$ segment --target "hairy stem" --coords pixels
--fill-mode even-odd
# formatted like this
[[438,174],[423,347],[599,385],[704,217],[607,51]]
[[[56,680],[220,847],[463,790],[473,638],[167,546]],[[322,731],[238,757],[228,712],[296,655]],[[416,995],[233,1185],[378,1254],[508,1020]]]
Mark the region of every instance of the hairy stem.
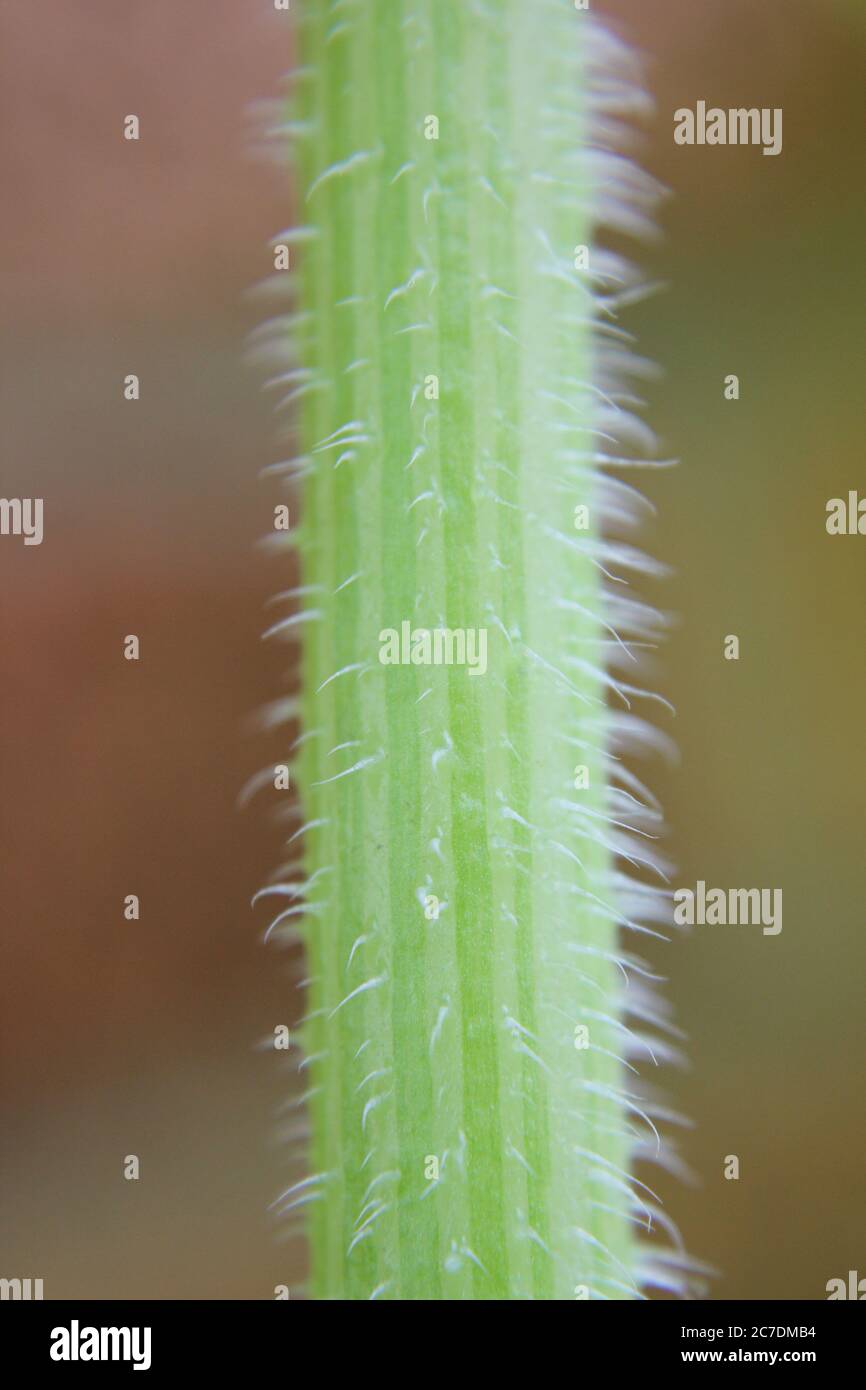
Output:
[[[340,0],[301,5],[293,130],[297,136],[299,309],[291,348],[305,374],[297,394],[303,510],[297,531],[306,597],[291,631],[303,633],[303,731],[297,766],[303,808],[309,978],[305,1073],[311,1130],[309,1178],[293,1199],[308,1213],[315,1298],[546,1299],[637,1296],[639,1273],[632,1229],[647,1210],[628,1172],[633,1152],[653,1130],[634,1100],[625,1058],[635,1040],[623,1021],[625,984],[640,1001],[640,968],[617,939],[653,891],[640,883],[618,895],[619,861],[647,865],[639,817],[653,812],[610,782],[615,750],[637,739],[638,720],[608,714],[610,652],[631,669],[633,656],[620,634],[648,623],[641,605],[604,598],[604,515],[629,513],[629,489],[601,477],[600,428],[619,454],[640,439],[639,423],[607,395],[617,339],[597,335],[599,277],[577,262],[574,248],[591,243],[601,189],[616,214],[636,185],[615,163],[602,175],[590,145],[589,74],[600,39],[568,0]],[[486,657],[438,664],[417,638],[408,663],[382,660],[401,626],[486,639]],[[575,530],[575,506],[588,507],[586,529]]]

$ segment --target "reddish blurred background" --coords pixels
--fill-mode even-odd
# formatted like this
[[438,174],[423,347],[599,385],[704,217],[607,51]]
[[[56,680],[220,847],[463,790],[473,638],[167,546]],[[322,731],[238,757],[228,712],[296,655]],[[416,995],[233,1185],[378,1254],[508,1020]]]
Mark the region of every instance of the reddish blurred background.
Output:
[[[279,692],[289,658],[260,645],[266,595],[286,584],[284,563],[255,548],[280,494],[257,474],[280,455],[270,406],[243,360],[244,336],[266,310],[245,292],[271,270],[268,237],[291,219],[288,177],[251,159],[250,103],[276,95],[290,60],[289,29],[267,0],[4,0],[0,95],[0,183],[8,195],[0,236],[0,494],[46,498],[44,545],[0,545],[0,831],[2,1135],[0,1275],[44,1278],[46,1297],[266,1298],[303,1275],[302,1246],[280,1239],[266,1212],[288,1169],[277,1135],[288,1070],[259,1044],[299,1012],[289,957],[265,948],[248,899],[280,858],[280,831],[256,802],[239,815],[236,796],[248,775],[280,754],[276,742],[245,732],[250,713]],[[661,514],[648,543],[678,571],[656,598],[682,619],[663,661],[663,690],[675,701],[682,766],[654,777],[668,809],[681,883],[783,886],[786,922],[781,937],[697,933],[655,953],[689,1040],[691,1071],[662,1078],[672,1102],[696,1123],[681,1144],[699,1185],[656,1180],[692,1251],[719,1268],[714,1297],[822,1298],[827,1279],[866,1267],[863,971],[863,846],[864,544],[825,536],[824,502],[862,483],[865,19],[858,4],[779,0],[598,0],[644,51],[658,109],[641,156],[676,196],[663,208],[664,243],[645,258],[669,290],[630,312],[628,324],[668,375],[651,393],[651,419],[684,466],[646,485]],[[672,110],[697,102],[784,107],[784,154],[772,160],[751,149],[680,149],[672,141]],[[725,633],[741,636],[739,665],[720,660]],[[141,661],[122,660],[125,634],[141,636]],[[741,401],[722,400],[727,373],[741,375]],[[141,401],[123,401],[123,377],[140,375]],[[140,142],[121,139],[126,114],[141,117]],[[123,1181],[123,1157],[140,1156],[141,1181]],[[126,894],[141,895],[141,921],[124,921]],[[741,1181],[722,1180],[728,1153],[740,1155]]]

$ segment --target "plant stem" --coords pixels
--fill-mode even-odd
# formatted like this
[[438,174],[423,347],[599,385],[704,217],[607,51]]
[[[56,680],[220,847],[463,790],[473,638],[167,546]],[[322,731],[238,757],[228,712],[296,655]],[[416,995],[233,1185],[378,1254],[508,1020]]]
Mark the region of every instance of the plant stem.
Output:
[[[309,598],[303,616],[303,737],[298,758],[308,895],[309,1004],[305,1035],[311,1130],[310,1182],[302,1191],[312,1247],[311,1293],[317,1298],[548,1299],[637,1296],[638,1275],[632,1225],[645,1209],[628,1174],[638,1120],[625,1071],[624,979],[637,992],[634,961],[617,944],[626,911],[616,896],[617,855],[635,856],[640,839],[622,824],[623,792],[613,790],[606,653],[616,647],[602,585],[602,520],[612,494],[597,471],[596,279],[574,268],[574,247],[592,242],[596,191],[587,99],[592,22],[565,0],[349,0],[301,5],[296,103],[299,222],[304,224],[294,354],[310,373],[297,408],[304,487],[297,539]],[[487,666],[382,663],[380,633],[411,627],[487,633]],[[590,506],[590,530],[574,530],[575,505]],[[575,763],[585,766],[589,784],[575,790]],[[638,623],[623,601],[619,628]]]

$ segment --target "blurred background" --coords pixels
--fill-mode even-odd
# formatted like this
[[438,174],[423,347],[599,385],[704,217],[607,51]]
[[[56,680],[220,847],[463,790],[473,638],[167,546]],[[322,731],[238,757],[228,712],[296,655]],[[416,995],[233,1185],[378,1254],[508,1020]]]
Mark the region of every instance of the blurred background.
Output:
[[[270,404],[243,358],[245,335],[268,311],[247,292],[272,269],[268,238],[292,219],[288,179],[251,157],[250,104],[276,95],[291,60],[290,30],[268,0],[0,0],[0,183],[7,195],[0,233],[0,495],[46,498],[44,545],[0,542],[0,1067],[0,1276],[42,1277],[47,1298],[263,1298],[303,1277],[303,1246],[281,1240],[266,1211],[288,1172],[278,1137],[289,1066],[261,1043],[299,1014],[291,956],[264,947],[249,898],[280,858],[281,831],[257,801],[238,814],[238,789],[283,749],[250,729],[250,714],[283,689],[289,657],[260,644],[266,597],[287,584],[286,564],[257,546],[281,494],[258,473],[281,455]],[[652,953],[689,1041],[690,1070],[663,1075],[661,1087],[692,1124],[679,1143],[695,1182],[651,1176],[692,1253],[716,1267],[713,1298],[823,1299],[828,1279],[866,1270],[864,1081],[866,1077],[866,857],[863,850],[866,540],[826,536],[826,500],[866,486],[863,446],[866,15],[859,0],[599,0],[593,4],[643,51],[657,110],[638,153],[672,194],[660,213],[665,238],[642,255],[666,291],[628,312],[627,325],[666,373],[649,391],[649,417],[681,468],[645,480],[659,514],[645,541],[676,573],[649,596],[679,616],[661,668],[682,760],[650,778],[667,809],[679,883],[783,888],[784,930],[700,929]],[[674,146],[673,110],[696,105],[784,107],[784,153]],[[126,114],[141,116],[140,142],[121,139]],[[140,662],[122,659],[125,634],[140,635]],[[740,636],[740,662],[722,660],[726,634]],[[141,400],[123,401],[126,374],[141,377]],[[125,1155],[141,1158],[140,1182],[123,1180]],[[140,895],[141,921],[124,920],[124,897]],[[724,401],[724,378],[739,375],[741,400]],[[723,1179],[728,1154],[740,1157],[740,1181]]]

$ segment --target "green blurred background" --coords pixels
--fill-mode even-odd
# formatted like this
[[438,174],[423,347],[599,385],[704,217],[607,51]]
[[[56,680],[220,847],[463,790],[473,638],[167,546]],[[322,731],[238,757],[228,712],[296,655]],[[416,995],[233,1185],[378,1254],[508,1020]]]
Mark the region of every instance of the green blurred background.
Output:
[[[250,773],[281,755],[279,741],[247,732],[250,713],[280,690],[289,658],[259,644],[265,597],[287,584],[285,565],[255,547],[281,494],[257,473],[280,456],[269,405],[242,359],[243,336],[267,311],[245,292],[271,269],[267,238],[291,219],[287,182],[251,156],[250,102],[275,95],[291,57],[288,29],[268,0],[4,0],[0,97],[0,180],[8,196],[0,233],[0,495],[46,497],[45,544],[0,546],[0,907],[2,911],[0,1275],[44,1278],[46,1297],[266,1298],[303,1277],[303,1245],[280,1237],[266,1213],[289,1168],[279,1137],[290,1076],[261,1040],[298,1016],[295,958],[261,947],[261,923],[248,899],[280,858],[281,830],[256,803],[239,816],[236,793]],[[650,776],[667,809],[678,883],[782,887],[784,931],[702,928],[652,952],[688,1040],[690,1070],[662,1074],[658,1084],[692,1124],[679,1141],[695,1183],[651,1177],[694,1254],[717,1267],[712,1297],[822,1299],[827,1279],[866,1269],[864,1078],[866,1060],[863,811],[866,540],[825,535],[825,501],[866,485],[863,444],[866,19],[860,0],[599,0],[595,5],[643,50],[657,109],[638,154],[673,194],[660,211],[664,238],[641,257],[667,290],[629,311],[626,322],[666,374],[648,390],[651,423],[682,466],[644,483],[659,512],[646,544],[676,571],[650,595],[679,618],[658,670],[682,760]],[[697,103],[784,108],[784,152],[773,160],[750,148],[680,148],[673,143],[673,110]],[[129,371],[141,375],[142,400],[125,404],[120,383]],[[143,121],[138,145],[121,140],[122,118],[132,111]],[[121,660],[122,637],[142,637],[139,665]],[[142,921],[123,921],[123,896],[141,894]],[[740,662],[721,659],[725,634],[740,635]],[[122,1180],[127,1153],[140,1155],[141,1181]],[[740,1181],[724,1181],[725,1155],[740,1156]],[[741,400],[723,400],[727,374],[740,376]]]

